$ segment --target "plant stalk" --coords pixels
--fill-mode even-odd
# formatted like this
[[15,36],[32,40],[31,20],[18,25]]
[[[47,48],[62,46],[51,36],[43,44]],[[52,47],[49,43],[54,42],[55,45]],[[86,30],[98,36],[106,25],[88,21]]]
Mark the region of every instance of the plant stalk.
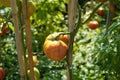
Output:
[[27,43],[28,57],[28,59],[29,63],[28,63],[30,71],[30,78],[31,80],[35,80],[34,72],[33,67],[34,67],[33,64],[33,60],[32,47],[32,39],[31,35],[30,22],[30,18],[28,17],[30,17],[28,13],[28,0],[23,0],[23,6],[24,10],[23,8],[23,13],[25,21],[26,37],[27,39],[26,38]]
[[18,57],[18,58],[20,69],[21,80],[25,80],[25,67],[23,66],[25,66],[23,54],[23,50],[21,38],[20,34],[19,25],[18,17],[17,12],[18,12],[16,2],[16,0],[10,0],[11,5],[13,12],[12,10],[13,15],[14,27],[15,25],[14,29],[15,27],[15,35],[16,43],[17,51],[18,55],[17,53]]
[[111,13],[110,8],[112,1],[113,0],[110,0],[109,3],[109,9],[107,14],[106,25],[106,33],[105,34],[109,33],[108,32],[108,29],[110,25],[111,21]]
[[73,49],[74,35],[72,33],[75,27],[76,17],[76,6],[77,0],[68,0],[68,31],[71,33],[70,36],[69,46],[66,59],[67,59],[67,73],[68,71],[67,76],[67,80],[74,80],[73,76],[72,65],[72,61]]

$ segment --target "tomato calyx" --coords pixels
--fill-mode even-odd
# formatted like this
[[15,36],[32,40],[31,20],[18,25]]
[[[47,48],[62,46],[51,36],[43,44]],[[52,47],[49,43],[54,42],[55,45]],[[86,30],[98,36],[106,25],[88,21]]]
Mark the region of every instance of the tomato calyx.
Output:
[[62,35],[71,34],[68,32],[56,32],[54,33],[49,35],[46,39],[47,40],[53,40],[51,41],[59,40],[59,37]]

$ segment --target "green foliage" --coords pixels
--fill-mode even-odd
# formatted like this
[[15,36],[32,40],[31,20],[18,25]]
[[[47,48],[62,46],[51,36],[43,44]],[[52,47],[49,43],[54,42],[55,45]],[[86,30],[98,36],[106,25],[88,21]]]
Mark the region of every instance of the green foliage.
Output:
[[119,68],[120,68],[119,64],[120,56],[120,31],[119,33],[120,27],[119,20],[117,17],[117,20],[110,26],[108,30],[108,34],[106,34],[101,37],[100,38],[97,44],[99,44],[98,47],[97,52],[98,50],[97,54],[98,52],[97,56],[97,60],[96,62],[101,68],[101,69],[106,71],[113,75],[118,79],[120,78],[119,74],[120,74]]
[[[73,62],[73,73],[75,80],[119,80],[120,78],[120,67],[119,63],[120,59],[120,25],[119,20],[120,22],[120,18],[119,14],[114,18],[112,18],[111,24],[109,28],[108,27],[108,32],[106,32],[106,17],[109,10],[108,7],[109,3],[107,2],[100,5],[94,0],[92,2],[89,0],[82,0],[82,4],[79,0],[79,4],[81,9],[82,19],[81,23],[88,19],[89,16],[91,16],[89,20],[97,20],[99,23],[99,28],[95,30],[92,30],[88,28],[87,22],[81,26],[77,33],[75,37],[74,45]],[[40,80],[66,80],[66,73],[67,73],[66,69],[67,63],[66,64],[66,59],[64,59],[60,61],[53,61],[49,59],[44,55],[43,48],[43,44],[45,39],[50,33],[62,31],[65,32],[68,30],[68,26],[67,4],[67,0],[31,0],[35,2],[36,10],[36,11],[30,18],[31,23],[32,41],[33,52],[37,57],[39,62],[38,63],[36,67],[40,70]],[[15,36],[12,16],[10,7],[1,6],[0,9],[0,25],[8,25],[8,31],[5,36],[0,36],[0,53],[1,57],[0,62],[0,66],[2,66],[5,68],[6,72],[5,80],[19,80],[20,78],[19,67],[16,49]],[[102,16],[97,15],[96,10],[97,10],[96,6],[100,7],[100,6],[104,7],[106,11],[104,16],[100,17]],[[23,33],[22,36],[23,38],[26,37],[24,26],[20,24],[20,28]],[[23,39],[23,43],[26,51],[26,46],[25,39]],[[91,17],[92,10],[94,12]]]

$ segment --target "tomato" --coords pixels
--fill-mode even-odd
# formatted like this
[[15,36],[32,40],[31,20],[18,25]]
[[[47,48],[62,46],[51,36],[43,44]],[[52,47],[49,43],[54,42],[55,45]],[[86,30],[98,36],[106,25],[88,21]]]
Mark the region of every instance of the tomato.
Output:
[[36,66],[38,61],[37,58],[37,56],[33,56],[33,60],[34,66]]
[[100,2],[106,2],[108,0],[97,0]]
[[6,34],[8,30],[8,26],[4,26],[4,28],[1,24],[0,27],[0,35],[4,36]]
[[56,38],[58,34],[56,33],[52,34],[48,35],[48,36],[45,41],[43,47],[45,55],[49,58],[53,60],[59,60],[63,59],[66,55],[68,47],[67,44],[66,44],[61,40],[57,39],[59,40],[55,40],[55,38]]
[[[38,61],[37,56],[34,55],[33,58],[33,66],[35,67],[37,65]],[[26,55],[27,61],[28,59],[28,55]],[[28,60],[27,63],[29,63]]]
[[3,80],[5,76],[5,71],[1,66],[0,68],[0,80]]
[[98,28],[99,24],[97,21],[90,21],[89,20],[88,25],[89,28],[94,30],[94,29]]
[[60,35],[59,38],[59,40],[61,40],[67,44],[68,44],[69,40],[69,36],[67,35]]
[[99,16],[103,16],[105,11],[104,8],[100,7],[97,12],[97,13]]
[[[39,70],[35,67],[32,69],[34,70],[35,80],[40,80],[40,74]],[[28,70],[27,73],[29,80],[30,80],[30,70]]]

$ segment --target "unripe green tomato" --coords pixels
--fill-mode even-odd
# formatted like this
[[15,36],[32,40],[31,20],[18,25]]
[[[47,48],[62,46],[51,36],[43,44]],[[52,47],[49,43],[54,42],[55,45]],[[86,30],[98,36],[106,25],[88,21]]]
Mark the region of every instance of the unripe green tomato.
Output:
[[[33,70],[34,70],[34,72],[35,80],[40,80],[40,72],[39,71],[35,66]],[[31,80],[30,77],[30,70],[28,70],[27,73],[29,80]]]

